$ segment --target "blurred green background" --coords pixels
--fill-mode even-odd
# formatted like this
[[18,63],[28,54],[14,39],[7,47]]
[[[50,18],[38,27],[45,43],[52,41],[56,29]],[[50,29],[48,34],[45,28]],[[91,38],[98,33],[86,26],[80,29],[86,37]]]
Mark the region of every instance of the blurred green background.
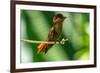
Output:
[[45,53],[39,54],[37,52],[37,48],[39,44],[33,44],[22,42],[21,43],[21,63],[24,63],[29,62],[27,63],[34,62],[39,62],[56,61],[61,61],[78,60],[89,60],[89,53],[90,55],[89,46],[89,34],[90,36],[89,29],[89,13],[70,12],[65,12],[43,11],[26,10],[21,10],[21,24],[20,22],[21,30],[21,40],[25,39],[32,40],[42,41],[46,38],[53,23],[53,16],[58,13],[61,13],[68,18],[64,21],[63,25],[63,29],[61,34],[62,38],[68,38],[68,40],[64,45],[58,44],[60,45],[55,45],[48,50],[47,54],[43,54]]

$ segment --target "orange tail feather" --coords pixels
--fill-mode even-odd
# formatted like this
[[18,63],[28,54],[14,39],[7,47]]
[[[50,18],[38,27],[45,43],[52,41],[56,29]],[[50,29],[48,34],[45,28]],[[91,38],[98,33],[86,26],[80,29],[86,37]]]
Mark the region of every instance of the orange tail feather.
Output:
[[38,53],[40,54],[43,50],[44,49],[46,48],[46,44],[42,43],[38,46]]

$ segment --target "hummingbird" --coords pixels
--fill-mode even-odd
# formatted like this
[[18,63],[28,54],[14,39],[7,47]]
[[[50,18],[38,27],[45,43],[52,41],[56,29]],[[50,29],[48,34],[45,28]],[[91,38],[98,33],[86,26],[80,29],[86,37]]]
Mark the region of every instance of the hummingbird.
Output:
[[[66,17],[64,16],[62,15],[64,14],[58,13],[60,14],[56,14],[53,18],[53,24],[48,34],[48,36],[45,41],[48,42],[52,41],[50,42],[56,42],[60,35],[62,31],[63,23]],[[54,44],[41,43],[38,47],[38,54],[39,54],[44,51],[46,54],[47,52]]]

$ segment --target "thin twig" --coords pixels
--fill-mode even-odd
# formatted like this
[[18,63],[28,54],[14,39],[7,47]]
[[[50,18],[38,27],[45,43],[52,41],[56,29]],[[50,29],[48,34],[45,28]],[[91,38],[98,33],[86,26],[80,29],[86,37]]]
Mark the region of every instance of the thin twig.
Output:
[[55,41],[57,42],[52,41],[46,42],[48,41],[42,41],[30,40],[21,40],[22,42],[31,43],[39,43],[52,44],[64,44],[66,40],[67,41],[69,39],[63,39],[60,41]]

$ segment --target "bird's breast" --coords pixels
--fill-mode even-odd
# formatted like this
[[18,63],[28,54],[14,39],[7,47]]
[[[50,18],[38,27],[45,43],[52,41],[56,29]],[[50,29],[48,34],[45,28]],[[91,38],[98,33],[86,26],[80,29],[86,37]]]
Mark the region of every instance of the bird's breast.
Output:
[[57,33],[61,33],[62,29],[62,24],[59,24],[59,23],[55,25],[55,29]]

